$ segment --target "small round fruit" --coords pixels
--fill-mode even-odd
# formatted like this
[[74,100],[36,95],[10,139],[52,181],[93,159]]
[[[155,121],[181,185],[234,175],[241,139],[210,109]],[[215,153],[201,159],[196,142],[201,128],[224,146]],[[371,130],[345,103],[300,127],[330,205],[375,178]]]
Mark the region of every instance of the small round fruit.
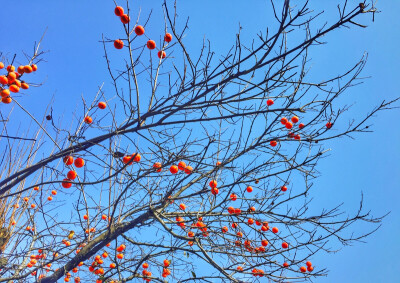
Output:
[[290,122],[287,122],[285,125],[285,126],[287,129],[291,129],[293,126],[294,125]]
[[273,147],[277,146],[277,141],[273,140],[274,141],[270,141],[270,145]]
[[69,188],[73,185],[72,184],[69,179],[65,178],[62,183],[62,187],[65,188]]
[[306,264],[307,267],[313,266],[312,265],[311,261],[307,261]]
[[305,273],[307,269],[305,268],[307,267],[304,266],[300,267],[300,271],[303,273]]
[[118,39],[114,41],[114,47],[117,49],[122,49],[124,45],[123,41],[119,39]]
[[154,162],[153,168],[154,168],[158,169],[155,171],[160,172],[162,171],[162,164],[160,162],[156,162],[155,164]]
[[178,164],[178,169],[182,171],[184,171],[186,167],[186,163],[184,161],[180,161]]
[[213,195],[217,195],[219,192],[218,188],[213,188],[212,187],[211,192]]
[[272,99],[268,99],[267,101],[267,105],[270,106],[271,106],[275,103],[274,102]]
[[246,189],[247,192],[251,193],[253,190],[254,189],[250,186],[249,185]]
[[210,187],[212,188],[216,188],[217,186],[217,181],[215,180],[211,180],[209,184]]
[[115,15],[118,16],[122,16],[124,14],[124,10],[123,7],[119,6],[117,6],[114,11]]
[[329,121],[326,125],[326,128],[329,129],[334,125],[330,122]]
[[157,55],[158,55],[158,58],[162,59],[166,57],[166,55],[165,51],[159,51]]
[[66,165],[72,165],[74,161],[73,157],[71,156],[65,156],[63,160]]
[[169,42],[173,41],[172,40],[172,35],[170,33],[166,33],[164,37],[164,41]]
[[1,100],[3,103],[8,104],[12,102],[12,101],[11,97],[3,97]]
[[301,123],[298,125],[299,129],[305,128],[303,127],[306,126],[302,123]]
[[309,266],[308,268],[307,266],[307,271],[311,272],[315,269],[311,266]]
[[130,18],[127,14],[123,14],[120,18],[122,23],[124,24],[128,24],[130,22]]
[[287,122],[288,124],[288,122],[287,118],[283,117],[281,120],[281,124],[286,125]]
[[74,162],[74,165],[78,168],[80,168],[84,166],[85,165],[85,161],[81,158],[77,158]]
[[24,89],[29,89],[29,85],[27,83],[23,82],[22,84],[21,82],[21,88]]
[[94,121],[93,120],[90,116],[86,116],[84,119],[84,121],[86,124],[90,124]]
[[26,65],[25,67],[24,65],[24,71],[25,73],[29,73],[33,72],[33,70],[31,66],[30,65]]
[[52,190],[51,193],[52,195],[56,195],[57,193],[57,191],[56,190]]
[[190,166],[186,166],[185,171],[186,174],[191,174],[193,170],[194,169]]
[[264,247],[268,245],[268,241],[266,240],[262,240],[261,244],[263,245],[261,246],[265,246]]
[[67,174],[67,178],[71,180],[74,180],[77,176],[77,175],[76,171],[72,170],[70,170]]
[[134,155],[133,161],[138,162],[141,160],[141,155],[138,153],[136,153],[131,156],[133,157]]
[[283,267],[288,267],[290,265],[286,262],[284,262],[283,265]]
[[156,44],[154,40],[149,40],[148,42],[147,40],[147,45],[148,49],[152,50],[156,48]]
[[136,35],[140,36],[144,34],[145,32],[144,27],[140,25],[139,25],[135,27],[135,31]]
[[2,62],[0,62],[0,69],[3,69],[4,67],[4,63]]
[[178,166],[174,165],[173,164],[170,168],[170,172],[173,174],[176,174],[177,173],[179,169],[178,170]]
[[283,192],[287,191],[287,187],[286,186],[282,186],[281,189]]
[[179,205],[179,206],[181,210],[185,210],[186,209],[186,205],[182,203],[182,204]]
[[52,196],[50,196],[47,198],[49,202],[50,201],[53,199]]
[[291,119],[291,120],[293,123],[297,123],[299,120],[300,119],[296,116],[293,116]]
[[106,107],[106,103],[104,102],[100,102],[99,101],[98,106],[100,109],[105,109]]
[[18,86],[13,84],[14,85],[10,85],[9,90],[14,93],[18,93],[20,89]]
[[3,75],[4,76],[0,76],[0,84],[3,84],[4,85],[8,84],[8,78],[7,77]]
[[282,248],[285,249],[289,248],[288,247],[288,243],[284,242],[282,244]]
[[31,65],[33,72],[37,71],[38,68],[36,64],[33,64]]
[[280,232],[279,231],[277,227],[273,227],[272,230],[272,232],[276,234],[276,233]]

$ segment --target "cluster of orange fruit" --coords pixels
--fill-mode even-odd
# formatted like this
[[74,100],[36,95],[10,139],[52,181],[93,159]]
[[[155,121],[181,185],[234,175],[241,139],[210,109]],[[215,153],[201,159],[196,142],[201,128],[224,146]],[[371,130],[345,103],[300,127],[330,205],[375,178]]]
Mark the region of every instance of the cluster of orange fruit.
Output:
[[[1,101],[6,104],[12,103],[11,93],[18,93],[21,87],[23,89],[28,89],[29,85],[24,81],[20,80],[23,75],[31,73],[37,71],[37,65],[33,64],[31,65],[19,66],[15,72],[15,66],[9,64],[6,69],[8,74],[0,76],[0,89]],[[0,61],[0,69],[4,69],[4,63]]]
[[[124,14],[124,10],[122,6],[117,6],[114,11],[115,15],[120,17],[122,23],[127,25],[130,21],[130,17],[126,14]],[[145,34],[145,30],[143,26],[139,25],[137,25],[134,30],[136,35],[140,36]],[[124,45],[124,42],[120,39],[118,39],[114,41],[114,47],[117,49],[122,49]],[[156,48],[156,42],[153,40],[149,39],[146,45],[148,49],[152,50]],[[164,37],[164,41],[168,43],[172,41],[172,36],[170,33],[166,33]],[[162,59],[166,57],[166,55],[165,51],[161,50],[159,50],[157,54],[158,58]]]

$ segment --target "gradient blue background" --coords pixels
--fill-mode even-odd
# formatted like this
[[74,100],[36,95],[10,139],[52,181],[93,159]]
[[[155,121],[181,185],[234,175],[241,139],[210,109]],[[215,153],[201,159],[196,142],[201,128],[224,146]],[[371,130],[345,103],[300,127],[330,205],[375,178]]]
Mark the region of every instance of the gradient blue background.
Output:
[[[319,167],[322,176],[314,182],[319,189],[314,191],[314,207],[329,207],[344,202],[344,208],[350,215],[358,208],[361,192],[364,192],[364,206],[377,216],[392,212],[383,220],[383,226],[364,243],[357,243],[353,246],[344,248],[336,254],[319,254],[312,259],[315,267],[324,266],[330,270],[328,278],[318,278],[315,282],[399,282],[400,261],[399,256],[400,211],[398,203],[400,196],[400,167],[399,162],[400,152],[399,109],[381,112],[372,120],[374,133],[356,135],[354,140],[346,138],[325,144],[332,149],[330,156],[321,161]],[[42,80],[46,83],[40,88],[31,90],[29,95],[20,100],[25,107],[29,107],[36,116],[43,117],[45,105],[55,96],[54,108],[57,115],[66,114],[65,121],[69,118],[70,112],[81,103],[80,95],[93,96],[102,82],[110,83],[103,56],[103,48],[100,41],[102,33],[111,38],[116,38],[123,35],[121,24],[113,15],[114,2],[105,0],[69,1],[6,1],[1,4],[0,49],[8,56],[24,51],[32,53],[33,42],[38,40],[48,26],[48,30],[42,45],[43,50],[50,50],[45,56],[46,62],[39,65],[39,71],[34,75],[36,80]],[[378,1],[379,12],[372,23],[372,15],[362,16],[361,22],[368,25],[367,30],[356,27],[340,29],[324,38],[329,44],[311,48],[310,53],[312,60],[311,78],[318,79],[336,75],[356,62],[364,52],[368,52],[368,62],[362,74],[366,78],[363,84],[348,90],[341,102],[345,104],[355,104],[345,118],[360,117],[384,99],[388,100],[400,95],[398,87],[400,58],[398,50],[400,23],[399,19],[400,1]],[[204,1],[178,1],[180,23],[184,22],[186,16],[190,16],[190,28],[185,39],[188,48],[195,53],[205,37],[210,40],[217,55],[224,55],[234,42],[239,23],[242,27],[242,42],[250,43],[260,30],[265,31],[266,26],[274,27],[276,24],[272,18],[269,1]],[[161,34],[164,24],[160,0],[147,1],[134,1],[130,4],[134,10],[142,6],[142,15],[146,15],[153,7],[153,13],[147,33]],[[317,11],[326,10],[317,23],[335,20],[339,16],[336,6],[340,1],[322,1],[312,0],[309,7]],[[352,229],[363,231],[365,226],[354,225]],[[349,1],[349,7],[356,6],[359,1]],[[16,62],[26,63],[21,55]],[[348,121],[342,120],[343,125]],[[305,1],[292,1],[298,3]]]

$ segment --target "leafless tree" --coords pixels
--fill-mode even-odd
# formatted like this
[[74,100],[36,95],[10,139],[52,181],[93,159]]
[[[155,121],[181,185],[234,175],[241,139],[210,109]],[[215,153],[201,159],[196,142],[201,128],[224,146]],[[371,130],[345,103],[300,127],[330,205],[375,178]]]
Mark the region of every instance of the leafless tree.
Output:
[[[54,282],[63,277],[65,281],[86,282],[131,282],[137,280],[164,282],[255,282],[265,277],[274,282],[301,281],[326,275],[326,268],[305,265],[318,252],[332,252],[339,246],[359,241],[377,229],[382,218],[374,218],[360,205],[358,212],[350,216],[338,206],[322,208],[319,213],[310,213],[313,180],[318,176],[317,163],[326,153],[324,141],[369,132],[368,120],[379,111],[392,108],[395,101],[384,101],[359,121],[351,121],[347,128],[336,127],[335,123],[348,108],[337,103],[337,98],[349,88],[360,83],[360,74],[366,62],[366,56],[340,75],[316,82],[309,81],[309,46],[321,45],[325,35],[342,27],[364,28],[357,20],[375,15],[376,7],[363,3],[351,8],[346,1],[338,7],[338,20],[315,29],[315,20],[323,14],[312,12],[306,0],[300,5],[287,1],[270,1],[279,28],[260,34],[250,45],[243,42],[239,31],[232,49],[221,57],[211,50],[209,42],[204,41],[199,57],[194,58],[185,46],[188,23],[179,21],[175,5],[164,2],[165,26],[157,48],[147,52],[147,33],[139,35],[138,26],[146,27],[151,20],[138,15],[135,23],[127,1],[124,10],[133,19],[123,25],[126,37],[117,41],[111,34],[103,37],[105,64],[109,71],[112,88],[106,91],[110,83],[101,86],[90,102],[82,97],[82,108],[69,129],[49,109],[47,117],[35,118],[23,104],[23,98],[11,93],[12,103],[0,106],[3,126],[0,143],[2,150],[0,188],[1,203],[0,230],[1,261],[0,282]],[[22,128],[17,136],[11,136],[7,129],[10,104],[24,112],[31,119],[30,130]],[[354,234],[351,227],[356,222],[371,222],[370,233]],[[37,47],[26,65],[37,64],[43,56]],[[292,34],[304,34],[303,40],[288,43],[287,37]],[[111,52],[121,55],[120,60],[111,60]],[[6,90],[17,83],[12,81],[1,88]],[[172,41],[163,39],[166,33],[172,34]],[[82,158],[85,163],[81,168],[78,158]],[[68,166],[69,157],[76,162]]]

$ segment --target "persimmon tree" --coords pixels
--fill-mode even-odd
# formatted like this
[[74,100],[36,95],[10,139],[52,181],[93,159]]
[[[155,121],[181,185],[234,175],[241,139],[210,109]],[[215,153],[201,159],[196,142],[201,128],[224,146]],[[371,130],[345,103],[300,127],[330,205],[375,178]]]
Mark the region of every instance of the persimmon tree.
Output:
[[[320,209],[320,213],[310,212],[313,180],[318,176],[317,164],[327,151],[323,142],[370,131],[368,120],[379,111],[392,108],[393,101],[384,101],[359,121],[353,121],[345,128],[336,127],[336,123],[348,109],[336,101],[345,91],[356,83],[366,62],[365,56],[338,76],[329,77],[329,69],[325,80],[314,82],[308,78],[309,46],[322,45],[322,37],[342,27],[360,29],[359,19],[372,16],[377,10],[364,2],[356,6],[339,5],[337,21],[315,29],[315,19],[323,16],[310,10],[307,3],[297,6],[287,0],[270,2],[278,27],[260,35],[252,43],[242,42],[239,32],[233,47],[222,57],[212,50],[206,41],[195,58],[185,44],[188,23],[179,19],[172,5],[164,2],[165,25],[159,27],[159,34],[147,34],[146,28],[152,21],[131,11],[127,2],[110,12],[110,20],[120,21],[126,38],[115,38],[111,33],[102,37],[105,59],[103,64],[110,76],[94,95],[83,99],[71,127],[58,123],[50,105],[45,118],[34,117],[24,105],[23,94],[29,95],[29,73],[35,71],[40,77],[40,61],[43,56],[37,44],[33,55],[16,68],[23,56],[2,57],[1,72],[2,117],[0,198],[1,204],[0,237],[1,261],[0,282],[55,282],[59,280],[78,282],[134,282],[138,280],[162,282],[225,282],[262,281],[265,276],[271,281],[300,281],[326,275],[326,268],[312,262],[314,254],[322,252],[329,253],[331,248],[361,240],[371,233],[354,234],[351,226],[356,222],[371,222],[372,233],[381,219],[372,216],[360,206],[357,214],[349,216],[338,206]],[[11,136],[8,126],[13,106],[32,120],[30,126]],[[290,42],[287,35],[299,33]]]

